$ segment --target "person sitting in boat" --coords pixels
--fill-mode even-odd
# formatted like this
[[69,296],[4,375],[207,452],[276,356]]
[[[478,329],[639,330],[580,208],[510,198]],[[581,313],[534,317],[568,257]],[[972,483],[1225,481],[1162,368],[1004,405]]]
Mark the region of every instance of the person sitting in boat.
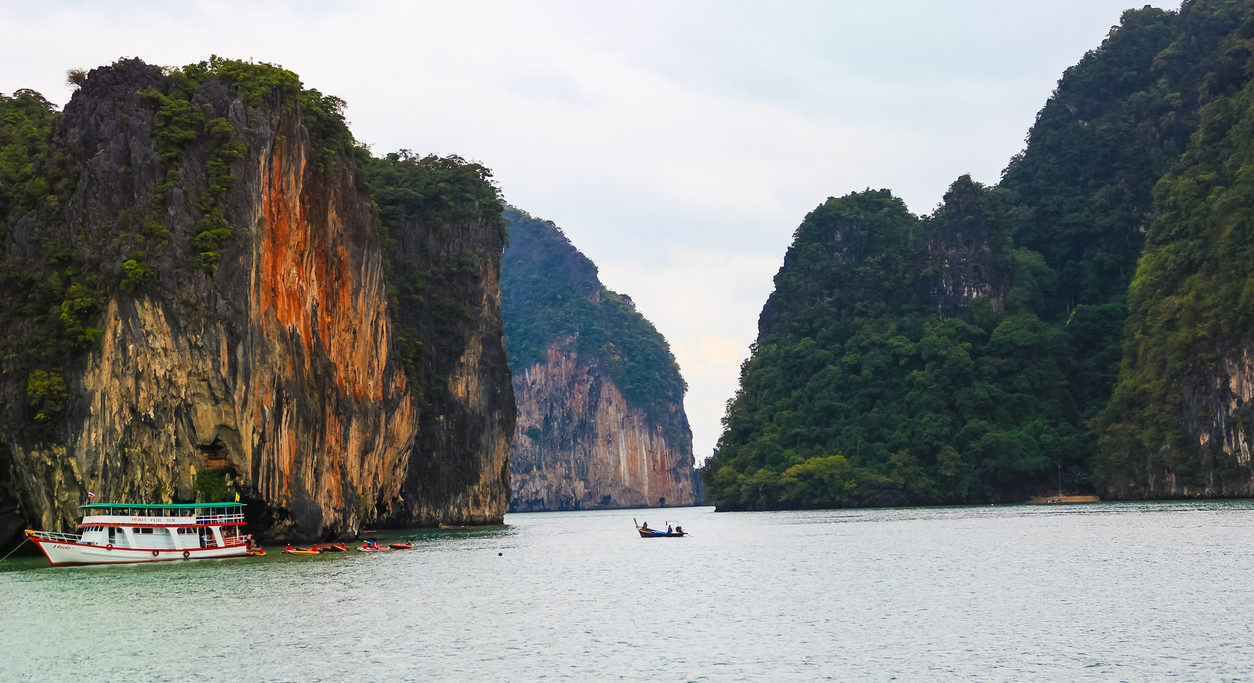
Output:
[[649,531],[650,529],[646,520],[642,525],[641,528],[642,530]]
[[677,525],[675,528],[675,533],[680,534],[678,535],[683,535],[682,525],[681,527]]
[[667,532],[668,534],[672,533],[672,528],[670,523],[668,521],[667,526]]
[[293,551],[293,547],[290,543],[285,547],[284,552],[289,552]]

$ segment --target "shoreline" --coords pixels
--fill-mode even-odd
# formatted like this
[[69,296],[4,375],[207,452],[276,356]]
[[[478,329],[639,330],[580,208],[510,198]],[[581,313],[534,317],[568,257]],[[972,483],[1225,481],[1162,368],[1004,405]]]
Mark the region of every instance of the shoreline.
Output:
[[1094,495],[1063,495],[1061,496],[1052,496],[1038,497],[1029,500],[1025,503],[1031,505],[1054,504],[1069,504],[1092,503],[1098,503],[1102,502],[1098,496]]

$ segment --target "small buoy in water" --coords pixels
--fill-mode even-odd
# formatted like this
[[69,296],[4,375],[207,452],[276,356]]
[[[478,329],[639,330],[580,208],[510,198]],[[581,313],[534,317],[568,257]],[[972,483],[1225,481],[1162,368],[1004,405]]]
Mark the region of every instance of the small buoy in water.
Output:
[[498,556],[503,556],[503,553],[502,552],[498,552]]

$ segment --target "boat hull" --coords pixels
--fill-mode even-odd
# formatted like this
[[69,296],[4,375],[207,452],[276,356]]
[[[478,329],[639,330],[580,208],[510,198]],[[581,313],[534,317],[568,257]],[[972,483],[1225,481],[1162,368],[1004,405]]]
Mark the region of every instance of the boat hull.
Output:
[[164,549],[123,548],[59,541],[52,541],[33,537],[29,539],[38,546],[53,566],[155,562],[196,559],[215,559],[246,556],[248,548],[244,545],[208,548]]
[[665,532],[646,530],[638,528],[641,538],[677,537],[683,537],[687,534],[683,532]]

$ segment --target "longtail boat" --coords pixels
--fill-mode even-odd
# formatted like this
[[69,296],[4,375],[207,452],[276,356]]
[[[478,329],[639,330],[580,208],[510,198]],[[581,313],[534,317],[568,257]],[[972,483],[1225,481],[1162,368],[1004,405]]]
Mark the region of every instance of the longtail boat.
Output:
[[665,531],[652,529],[647,526],[647,522],[642,526],[633,518],[637,530],[642,538],[675,537],[683,537],[687,535],[683,530],[681,526],[676,525],[673,530],[669,530]]

